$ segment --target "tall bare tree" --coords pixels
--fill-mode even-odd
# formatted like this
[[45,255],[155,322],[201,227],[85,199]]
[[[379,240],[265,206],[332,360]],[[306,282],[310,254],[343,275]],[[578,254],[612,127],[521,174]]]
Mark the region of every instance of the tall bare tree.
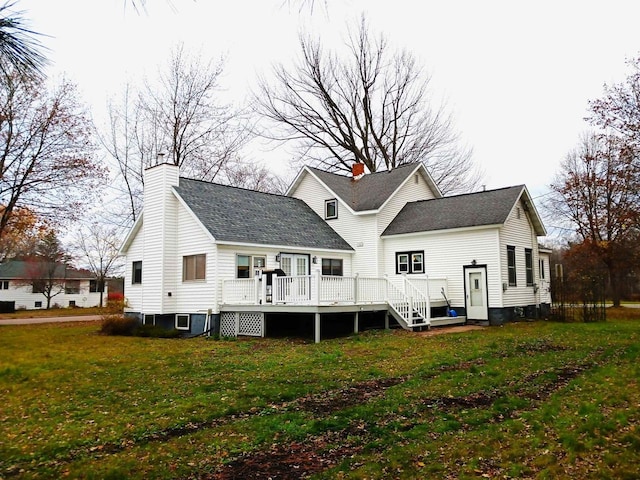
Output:
[[78,253],[76,258],[87,265],[88,269],[96,276],[98,289],[100,293],[100,306],[103,306],[104,287],[107,279],[116,272],[122,266],[119,255],[119,247],[121,243],[121,236],[118,228],[111,225],[102,224],[95,222],[82,228],[76,233],[75,242]]
[[255,101],[258,112],[280,128],[265,130],[263,135],[274,140],[296,142],[300,149],[300,159],[335,172],[349,172],[354,161],[363,163],[370,172],[394,168],[405,163],[424,162],[443,192],[464,191],[474,187],[479,175],[471,160],[471,151],[461,145],[450,116],[443,106],[435,105],[428,88],[430,79],[408,51],[391,51],[384,35],[376,37],[370,34],[366,19],[362,18],[357,30],[348,36],[346,55],[324,50],[320,41],[301,36],[300,41],[302,57],[292,70],[280,64],[274,67],[275,81],[271,84],[262,79]]
[[104,168],[94,159],[93,126],[87,113],[79,101],[75,86],[66,81],[50,89],[39,82],[21,77],[16,74],[0,75],[0,203],[3,207],[0,213],[0,239],[16,208],[27,207],[43,219],[67,220],[75,218],[82,210],[81,206],[89,200],[103,178]]
[[574,228],[582,255],[587,254],[593,258],[585,259],[585,264],[596,258],[608,273],[614,305],[620,305],[622,281],[638,264],[638,240],[640,236],[640,180],[633,166],[637,153],[617,136],[590,133],[584,136],[578,148],[568,154],[551,188],[553,194],[547,199],[547,206],[553,214],[565,219]]
[[121,103],[111,103],[109,133],[101,138],[115,163],[121,190],[127,198],[129,221],[136,219],[140,211],[144,168],[156,164],[158,154],[165,154],[164,161],[180,166],[181,175],[209,181],[224,181],[235,176],[226,174],[238,164],[244,164],[239,153],[248,140],[250,132],[242,112],[231,105],[220,100],[219,79],[223,71],[223,62],[205,62],[201,57],[188,55],[181,45],[173,51],[167,70],[161,70],[154,80],[147,79],[142,90],[135,95],[128,86]]

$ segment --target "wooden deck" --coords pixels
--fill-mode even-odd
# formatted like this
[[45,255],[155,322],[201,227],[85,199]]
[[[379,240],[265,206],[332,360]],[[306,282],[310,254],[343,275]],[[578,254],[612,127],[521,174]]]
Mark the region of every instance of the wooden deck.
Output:
[[265,314],[314,314],[316,342],[320,340],[321,315],[329,314],[353,314],[354,332],[358,331],[358,313],[382,311],[386,313],[385,326],[389,326],[389,316],[393,317],[401,327],[411,331],[420,331],[435,326],[465,324],[466,317],[432,315],[436,311],[442,312],[446,307],[447,278],[418,277],[409,279],[405,276],[391,278],[385,277],[363,277],[323,276],[316,272],[316,275],[259,277],[244,279],[225,280],[222,285],[223,301],[219,308],[224,332],[231,334],[264,335]]

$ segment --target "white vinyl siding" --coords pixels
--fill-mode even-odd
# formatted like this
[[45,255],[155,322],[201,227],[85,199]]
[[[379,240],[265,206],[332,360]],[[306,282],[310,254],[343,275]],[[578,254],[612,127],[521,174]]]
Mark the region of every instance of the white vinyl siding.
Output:
[[[464,275],[463,266],[471,264],[474,259],[478,265],[487,265],[489,306],[500,306],[501,298],[501,290],[498,265],[500,258],[497,247],[498,239],[498,232],[496,227],[485,229],[472,229],[465,231],[435,232],[412,235],[403,235],[384,238],[385,271],[389,277],[398,281],[400,276],[396,274],[395,252],[420,251],[424,250],[424,259],[426,276],[437,278],[447,277],[449,297],[454,307],[464,306]],[[436,297],[440,292],[435,292]],[[418,279],[421,275],[415,275]]]
[[[144,245],[142,235],[144,224],[129,246],[126,257],[127,261],[125,267],[124,293],[127,305],[126,310],[136,312],[142,311],[143,284],[134,284],[132,277],[132,266],[134,261],[142,261],[143,257]],[[143,266],[143,275],[144,273],[144,263]]]
[[171,187],[178,184],[178,167],[166,165],[158,165],[145,171],[145,204],[143,224],[141,231],[144,240],[143,273],[143,284],[142,311],[157,314],[170,313],[174,312],[175,296],[169,297],[167,292],[174,292],[178,282],[176,276],[179,271],[181,259],[176,258],[177,202],[172,192]]
[[[216,245],[200,223],[194,219],[190,212],[180,203],[178,203],[177,218],[177,241],[176,258],[180,264],[180,270],[176,272],[175,292],[170,298],[165,294],[165,299],[173,299],[173,311],[166,313],[178,312],[205,313],[209,309],[215,310],[217,306],[217,300],[216,296],[218,276],[216,274]],[[205,255],[205,279],[194,281],[182,281],[182,258],[194,255]]]
[[[501,270],[503,282],[507,283],[507,288],[503,295],[504,307],[531,305],[537,303],[537,296],[532,285],[527,285],[527,273],[525,257],[525,249],[532,249],[532,259],[533,277],[535,282],[538,276],[538,260],[537,237],[522,202],[518,201],[500,231]],[[517,286],[508,286],[508,274],[507,245],[514,246],[516,263]]]
[[[338,198],[338,217],[327,222],[355,251],[353,262],[353,271],[365,276],[376,276],[380,274],[378,270],[379,248],[379,238],[376,233],[377,227],[376,214],[356,215]],[[305,201],[320,217],[324,219],[325,209],[325,200],[335,198],[334,194],[332,193],[310,174],[306,174],[300,182],[296,190],[292,195]]]

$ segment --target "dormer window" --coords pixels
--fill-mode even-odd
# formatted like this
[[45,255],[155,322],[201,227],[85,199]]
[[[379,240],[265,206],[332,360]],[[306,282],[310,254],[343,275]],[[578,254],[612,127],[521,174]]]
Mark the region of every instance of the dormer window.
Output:
[[334,219],[338,217],[337,208],[337,201],[336,199],[333,199],[329,200],[325,200],[325,219]]

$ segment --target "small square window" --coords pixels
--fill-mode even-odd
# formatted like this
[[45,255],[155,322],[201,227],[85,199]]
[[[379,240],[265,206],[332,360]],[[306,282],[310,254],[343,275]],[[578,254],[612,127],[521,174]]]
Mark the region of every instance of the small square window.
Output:
[[9,281],[7,280],[0,282],[0,289],[7,290],[9,289]]
[[197,255],[183,256],[183,281],[204,280],[206,279],[206,254],[199,254]]
[[336,199],[333,199],[329,200],[325,200],[325,219],[334,219],[338,217],[337,206],[337,201]]
[[343,276],[343,259],[338,259],[322,258],[322,276]]
[[155,325],[155,315],[153,314],[146,314],[144,315],[143,324],[146,325]]
[[34,306],[36,308],[42,308],[42,301],[35,301]]
[[177,314],[175,318],[175,328],[179,330],[189,330],[190,326],[190,315],[186,314]]
[[74,300],[70,300],[69,303],[69,307],[71,308],[75,308],[76,306],[76,301]]

